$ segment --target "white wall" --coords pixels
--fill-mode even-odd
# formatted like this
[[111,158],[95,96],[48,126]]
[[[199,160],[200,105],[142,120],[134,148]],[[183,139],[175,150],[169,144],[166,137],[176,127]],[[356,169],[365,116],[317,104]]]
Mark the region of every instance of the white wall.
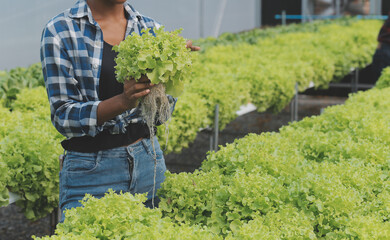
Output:
[[[203,0],[204,4],[203,8],[204,12],[204,17],[203,21],[200,21],[200,0],[171,0],[167,1],[149,0],[131,0],[132,5],[140,12],[155,19],[164,25],[170,30],[182,27],[184,29],[183,34],[185,37],[195,39],[201,36],[200,32],[201,28],[200,23],[202,22],[204,31],[203,36],[214,36],[219,14],[224,0]],[[254,28],[257,24],[257,15],[260,10],[256,8],[256,0],[227,0],[226,8],[223,15],[220,33],[227,32],[238,32],[240,31]]]
[[20,66],[27,66],[30,64],[40,61],[39,54],[40,41],[42,30],[48,20],[67,8],[73,4],[74,0],[20,0],[16,1],[8,0],[1,0],[0,6],[0,34],[0,69],[8,69]]
[[[77,0],[20,0],[16,1],[8,0],[1,0],[0,7],[0,70],[9,69],[19,66],[25,67],[31,64],[39,61],[39,50],[41,33],[44,26],[50,18],[73,5]],[[217,23],[218,14],[224,0],[216,0],[208,1],[204,0],[204,20],[200,21],[200,0],[130,0],[130,3],[140,12],[155,19],[166,26],[167,31],[182,27],[184,37],[195,39],[200,37],[201,25],[203,22],[204,36],[214,36]],[[257,0],[227,0],[227,2],[221,26],[220,33],[227,32],[238,32],[244,30],[251,29],[258,25],[259,11]]]

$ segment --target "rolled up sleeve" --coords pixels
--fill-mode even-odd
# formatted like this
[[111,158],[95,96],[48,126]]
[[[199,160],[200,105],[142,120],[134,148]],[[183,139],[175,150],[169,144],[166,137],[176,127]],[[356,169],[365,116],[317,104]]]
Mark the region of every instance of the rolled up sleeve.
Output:
[[44,29],[41,42],[41,58],[43,73],[51,110],[51,120],[56,129],[63,135],[68,138],[86,136],[84,135],[95,136],[99,133],[99,129],[97,125],[97,109],[100,101],[88,101],[81,92],[78,82],[74,76],[73,66],[68,54],[67,50],[62,47],[62,43],[58,36],[53,34],[48,27]]

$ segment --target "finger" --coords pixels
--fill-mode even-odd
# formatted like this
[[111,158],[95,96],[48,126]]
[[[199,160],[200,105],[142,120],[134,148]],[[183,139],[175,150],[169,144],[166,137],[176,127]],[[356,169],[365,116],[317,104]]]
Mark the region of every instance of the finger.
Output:
[[150,90],[148,89],[145,90],[134,94],[131,96],[135,99],[138,99],[144,96],[145,96],[150,93]]
[[142,83],[146,83],[150,82],[150,81],[146,75],[141,75],[141,78],[136,82]]
[[142,77],[137,83],[142,83],[149,84],[150,87],[157,85],[152,83],[151,83],[150,79],[149,79],[145,76],[146,77]]
[[134,78],[130,78],[132,79],[126,79],[123,83],[124,85],[135,84],[136,82]]
[[151,83],[136,83],[133,88],[134,90],[138,91],[146,89],[149,89],[151,86],[152,88]]
[[186,43],[186,48],[192,48],[192,44],[193,44],[191,40],[188,40]]
[[129,87],[125,87],[124,89],[124,93],[131,98],[131,96],[135,93],[141,92],[145,90],[148,90],[150,88],[148,84],[137,84],[133,85]]
[[142,75],[140,79],[136,80],[133,78],[126,79],[124,82],[125,85],[131,84],[142,83],[150,83],[150,81],[147,77],[146,75]]
[[187,40],[186,47],[186,48],[190,48],[192,52],[193,51],[199,51],[201,48],[198,46],[193,46],[193,43],[190,39],[188,42]]

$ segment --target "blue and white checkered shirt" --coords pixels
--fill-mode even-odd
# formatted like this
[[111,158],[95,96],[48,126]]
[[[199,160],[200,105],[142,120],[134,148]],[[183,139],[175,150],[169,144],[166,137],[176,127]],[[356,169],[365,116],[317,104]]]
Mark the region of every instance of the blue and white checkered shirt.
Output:
[[[74,6],[50,20],[44,29],[41,41],[41,58],[44,78],[51,109],[51,119],[54,126],[60,133],[68,138],[86,136],[94,136],[106,129],[113,134],[124,133],[128,125],[142,120],[137,108],[129,110],[119,115],[113,120],[107,122],[100,126],[97,125],[97,108],[100,102],[98,96],[100,71],[102,62],[103,42],[103,36],[102,31],[97,22],[93,19],[91,11],[85,0],[79,0]],[[133,33],[140,34],[142,28],[151,28],[152,34],[154,28],[159,28],[160,24],[150,18],[139,14],[127,1],[125,5],[125,13],[128,20],[126,36]]]

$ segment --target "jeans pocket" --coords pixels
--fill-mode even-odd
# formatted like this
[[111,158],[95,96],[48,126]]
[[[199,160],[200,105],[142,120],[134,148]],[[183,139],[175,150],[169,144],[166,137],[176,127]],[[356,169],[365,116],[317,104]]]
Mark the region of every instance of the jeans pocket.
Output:
[[165,164],[165,161],[163,153],[161,149],[159,147],[158,151],[156,148],[156,158],[157,162],[164,162]]
[[72,152],[68,152],[68,153],[65,157],[63,165],[63,169],[65,172],[72,173],[86,173],[91,172],[97,168],[99,161],[100,155],[102,154],[96,153],[88,153]]

